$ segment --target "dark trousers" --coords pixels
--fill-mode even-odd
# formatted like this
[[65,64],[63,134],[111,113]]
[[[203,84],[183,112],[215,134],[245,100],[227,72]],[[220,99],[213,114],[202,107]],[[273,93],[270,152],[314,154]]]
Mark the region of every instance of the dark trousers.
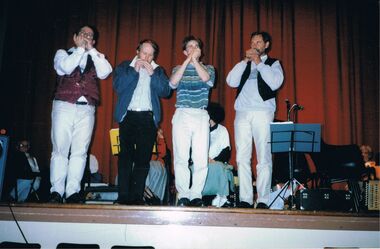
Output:
[[118,201],[122,203],[138,204],[142,203],[146,179],[149,169],[153,146],[156,138],[157,129],[153,120],[153,113],[149,111],[138,112],[128,111],[127,115],[119,125],[120,152],[118,160]]

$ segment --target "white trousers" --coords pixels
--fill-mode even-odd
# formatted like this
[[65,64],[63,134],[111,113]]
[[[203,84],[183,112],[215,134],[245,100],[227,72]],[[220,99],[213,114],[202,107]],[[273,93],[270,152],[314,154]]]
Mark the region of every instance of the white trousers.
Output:
[[237,151],[236,158],[237,162],[240,191],[239,197],[240,201],[244,201],[250,204],[253,204],[253,197],[252,174],[251,164],[252,150],[252,137],[254,141],[258,163],[256,169],[257,173],[256,184],[258,194],[257,203],[261,202],[268,205],[270,193],[272,172],[272,159],[270,141],[270,122],[272,122],[275,114],[271,111],[236,111],[236,115],[234,123],[236,150]]
[[[175,182],[178,193],[178,198],[187,198],[191,200],[202,197],[202,190],[203,190],[207,175],[209,139],[209,116],[206,110],[189,108],[177,108],[172,120],[172,124],[173,150],[174,160]],[[190,147],[192,150],[192,158],[194,169],[192,176],[192,185],[190,189],[190,174],[189,165]]]
[[52,110],[52,121],[51,138],[53,147],[50,165],[50,170],[51,192],[58,192],[62,197],[65,192],[67,197],[80,191],[80,183],[82,179],[86,163],[88,148],[91,140],[95,118],[95,107],[90,105],[77,105],[62,101],[54,100]]

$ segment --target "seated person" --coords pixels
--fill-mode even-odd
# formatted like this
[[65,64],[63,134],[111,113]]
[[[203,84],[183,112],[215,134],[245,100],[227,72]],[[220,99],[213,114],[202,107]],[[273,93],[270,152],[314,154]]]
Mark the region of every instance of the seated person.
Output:
[[150,163],[150,167],[146,181],[146,185],[144,193],[144,198],[146,203],[152,205],[157,205],[161,204],[164,198],[167,185],[167,172],[165,167],[165,163],[164,159],[167,153],[167,147],[165,139],[163,133],[162,129],[157,129],[157,136],[155,146],[153,150],[152,157]]
[[379,166],[377,166],[374,156],[372,148],[368,145],[361,145],[360,148],[364,163],[366,168],[365,175],[363,180],[372,180],[379,179],[380,177],[380,170]]
[[14,200],[18,202],[23,202],[27,199],[33,183],[32,191],[36,191],[39,189],[41,178],[42,177],[38,176],[40,171],[37,161],[35,157],[31,155],[30,150],[31,146],[28,140],[22,140],[17,143],[16,150],[10,157],[9,165],[14,168],[15,175],[16,181],[16,186],[11,190],[10,194],[11,200]]
[[233,190],[233,181],[232,166],[227,164],[230,158],[231,152],[228,130],[224,126],[220,124],[224,119],[225,114],[223,107],[216,103],[210,103],[207,109],[210,117],[210,131],[209,154],[208,174],[207,175],[205,186],[202,192],[202,196],[209,195],[217,195],[212,201],[212,205],[218,207],[227,207],[232,205],[227,198],[230,189]]

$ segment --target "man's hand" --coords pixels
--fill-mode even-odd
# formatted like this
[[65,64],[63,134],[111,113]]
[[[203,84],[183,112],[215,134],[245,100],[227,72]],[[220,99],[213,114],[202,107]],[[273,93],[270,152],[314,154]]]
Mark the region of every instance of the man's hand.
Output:
[[87,38],[83,38],[85,42],[85,49],[87,50],[91,50],[93,47],[93,40],[91,40]]
[[86,40],[82,37],[84,36],[74,34],[73,38],[74,44],[75,42],[76,47],[81,47],[85,49],[86,49]]
[[143,61],[139,59],[137,59],[135,63],[135,64],[134,68],[136,72],[139,72],[141,67],[142,67]]
[[194,48],[191,54],[191,59],[193,63],[198,62],[201,55],[201,50],[199,48],[195,48],[195,50]]
[[143,62],[142,66],[146,69],[149,75],[151,76],[154,72],[152,65],[148,62],[147,61],[143,61]]
[[192,53],[189,53],[187,56],[187,57],[183,64],[186,65],[189,63],[190,63],[190,62],[192,59]]
[[260,63],[261,63],[261,57],[260,57],[262,53],[261,54],[260,50],[254,48],[250,48],[252,49],[246,50],[245,58],[244,61],[246,62],[251,61],[255,63],[256,65]]
[[137,59],[135,65],[135,71],[138,72],[139,72],[141,68],[145,68],[150,76],[154,73],[154,71],[152,65],[146,61],[139,59]]
[[253,51],[252,57],[251,57],[253,62],[257,65],[260,63],[261,63],[261,56],[262,52],[261,54],[260,50],[254,48]]

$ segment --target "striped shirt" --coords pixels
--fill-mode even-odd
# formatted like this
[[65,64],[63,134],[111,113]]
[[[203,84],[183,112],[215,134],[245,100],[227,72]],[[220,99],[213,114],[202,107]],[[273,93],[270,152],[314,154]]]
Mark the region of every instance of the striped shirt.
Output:
[[[209,92],[214,83],[215,77],[215,68],[211,65],[204,66],[210,76],[209,82],[203,82],[200,78],[195,68],[192,64],[188,64],[178,85],[177,90],[177,98],[175,108],[190,108],[205,109],[208,104]],[[176,66],[173,70],[173,74],[178,70],[180,66]]]

